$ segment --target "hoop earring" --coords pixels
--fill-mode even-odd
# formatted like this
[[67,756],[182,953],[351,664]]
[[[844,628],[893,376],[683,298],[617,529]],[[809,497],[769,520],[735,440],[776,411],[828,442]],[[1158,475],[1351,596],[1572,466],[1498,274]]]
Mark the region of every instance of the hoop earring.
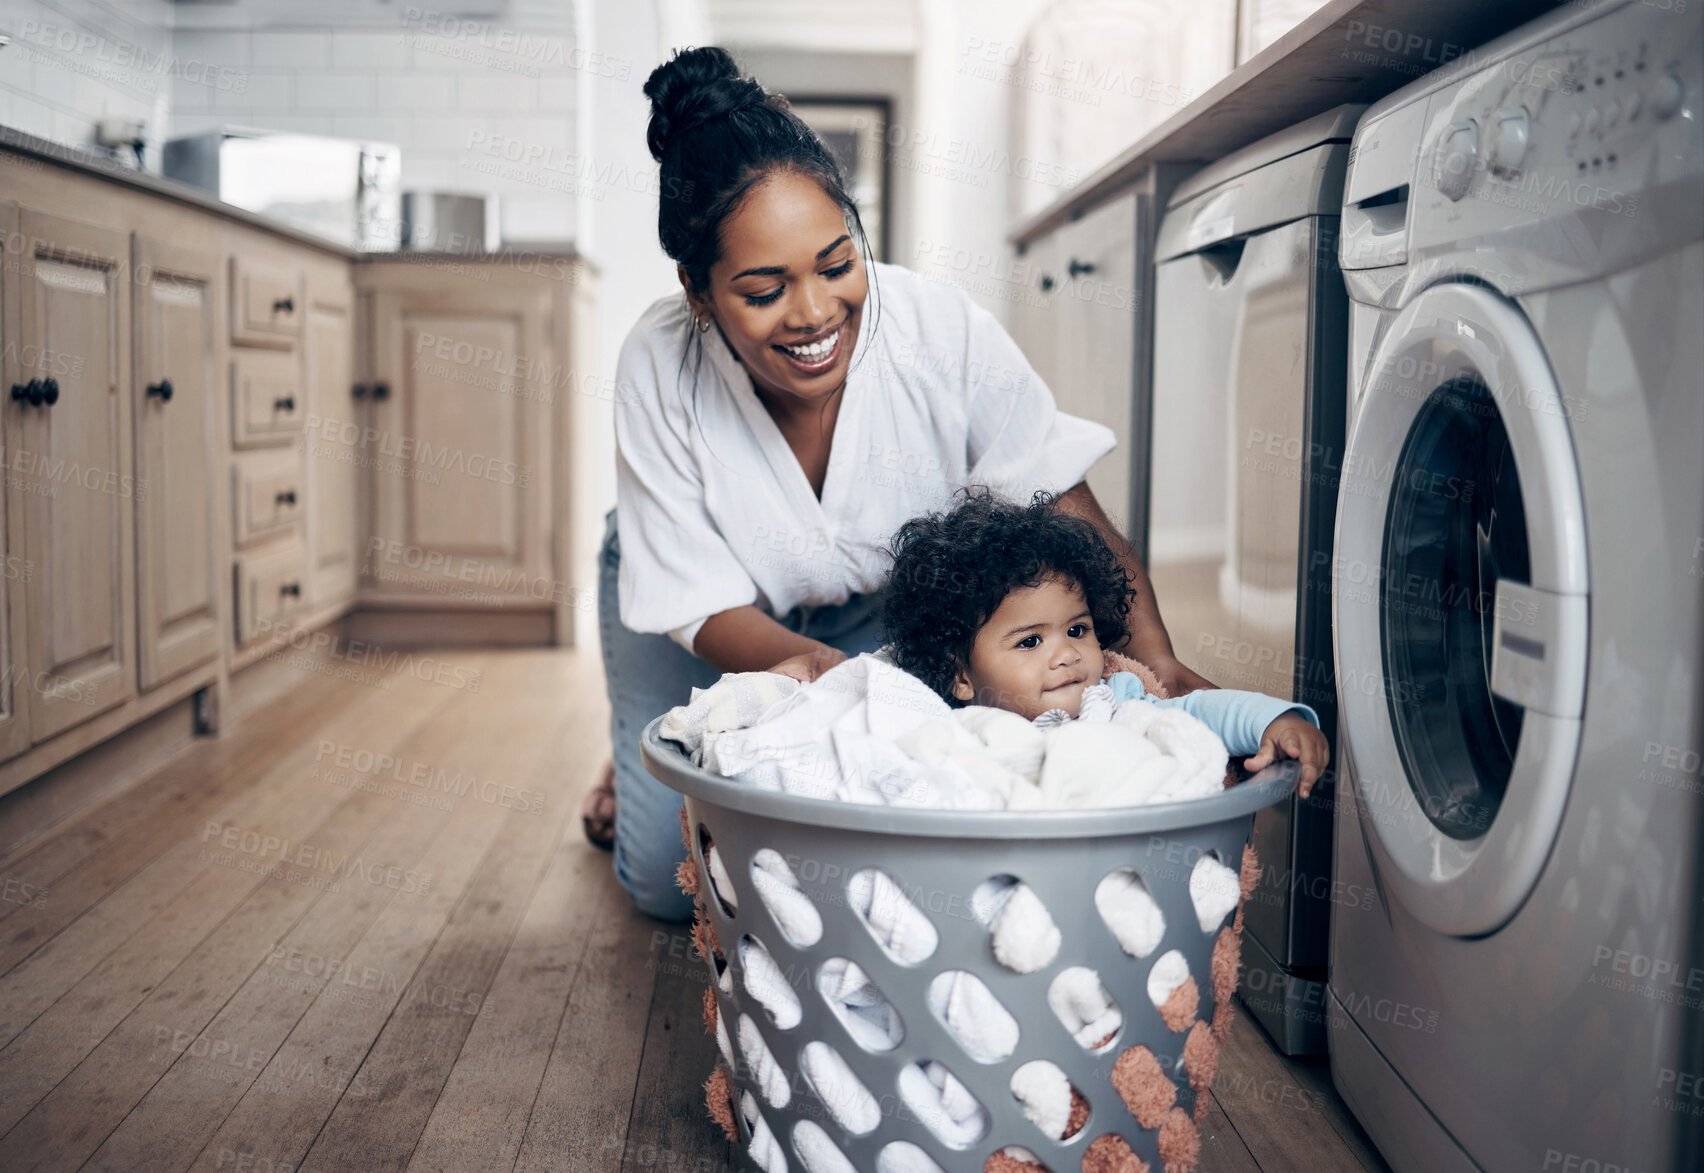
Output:
[[696,319],[696,328],[700,334],[707,333],[710,328],[711,322],[711,317],[707,315]]

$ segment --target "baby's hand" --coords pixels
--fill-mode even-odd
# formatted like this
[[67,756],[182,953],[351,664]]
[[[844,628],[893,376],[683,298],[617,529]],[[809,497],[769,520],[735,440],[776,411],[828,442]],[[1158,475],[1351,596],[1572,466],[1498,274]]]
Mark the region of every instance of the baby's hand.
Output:
[[1276,718],[1264,731],[1258,753],[1245,761],[1244,767],[1251,772],[1257,772],[1282,757],[1300,760],[1302,768],[1298,793],[1304,800],[1308,797],[1312,787],[1329,761],[1329,748],[1323,733],[1303,717],[1293,711]]

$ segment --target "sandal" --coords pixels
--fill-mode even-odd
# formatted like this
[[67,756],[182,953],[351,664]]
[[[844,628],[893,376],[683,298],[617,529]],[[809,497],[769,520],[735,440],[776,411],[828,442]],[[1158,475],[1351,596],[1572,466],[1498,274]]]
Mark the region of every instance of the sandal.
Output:
[[592,788],[586,793],[582,806],[582,822],[584,834],[589,843],[602,850],[613,850],[615,836],[616,798],[614,787],[614,766],[612,760],[606,762]]

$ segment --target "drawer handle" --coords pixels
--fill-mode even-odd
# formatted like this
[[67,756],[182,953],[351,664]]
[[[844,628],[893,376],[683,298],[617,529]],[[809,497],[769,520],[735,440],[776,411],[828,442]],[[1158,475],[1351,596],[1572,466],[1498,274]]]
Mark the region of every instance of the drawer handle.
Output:
[[14,384],[11,389],[11,398],[15,401],[27,403],[32,406],[40,406],[44,401],[44,390],[42,381],[38,379],[32,379],[26,384]]
[[295,491],[292,489],[278,492],[275,497],[275,503],[293,506],[296,504],[297,499]]
[[286,397],[275,398],[273,406],[275,411],[292,412],[295,410],[295,402],[293,396],[284,396]]
[[299,598],[301,594],[300,584],[295,582],[281,584],[280,589],[281,595]]
[[1054,288],[1055,280],[1051,275],[1044,274],[1040,277],[1039,286],[1044,293],[1050,291]]
[[387,383],[380,382],[372,385],[371,391],[372,397],[376,400],[384,400],[388,399],[390,393]]
[[163,402],[169,402],[173,395],[173,387],[171,381],[167,378],[146,387],[146,395],[158,397]]
[[293,313],[294,305],[292,296],[287,296],[276,300],[272,304],[272,309],[274,313]]
[[1095,268],[1094,264],[1090,262],[1081,262],[1072,257],[1068,264],[1068,274],[1071,279],[1094,272]]

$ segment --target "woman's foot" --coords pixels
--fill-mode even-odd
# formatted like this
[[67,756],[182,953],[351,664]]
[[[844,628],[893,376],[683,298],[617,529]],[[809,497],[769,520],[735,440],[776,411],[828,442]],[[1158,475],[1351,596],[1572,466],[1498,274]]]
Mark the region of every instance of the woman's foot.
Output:
[[585,837],[592,845],[604,850],[613,850],[615,836],[616,798],[614,787],[614,768],[612,760],[605,763],[594,786],[587,793],[582,804],[582,821]]

